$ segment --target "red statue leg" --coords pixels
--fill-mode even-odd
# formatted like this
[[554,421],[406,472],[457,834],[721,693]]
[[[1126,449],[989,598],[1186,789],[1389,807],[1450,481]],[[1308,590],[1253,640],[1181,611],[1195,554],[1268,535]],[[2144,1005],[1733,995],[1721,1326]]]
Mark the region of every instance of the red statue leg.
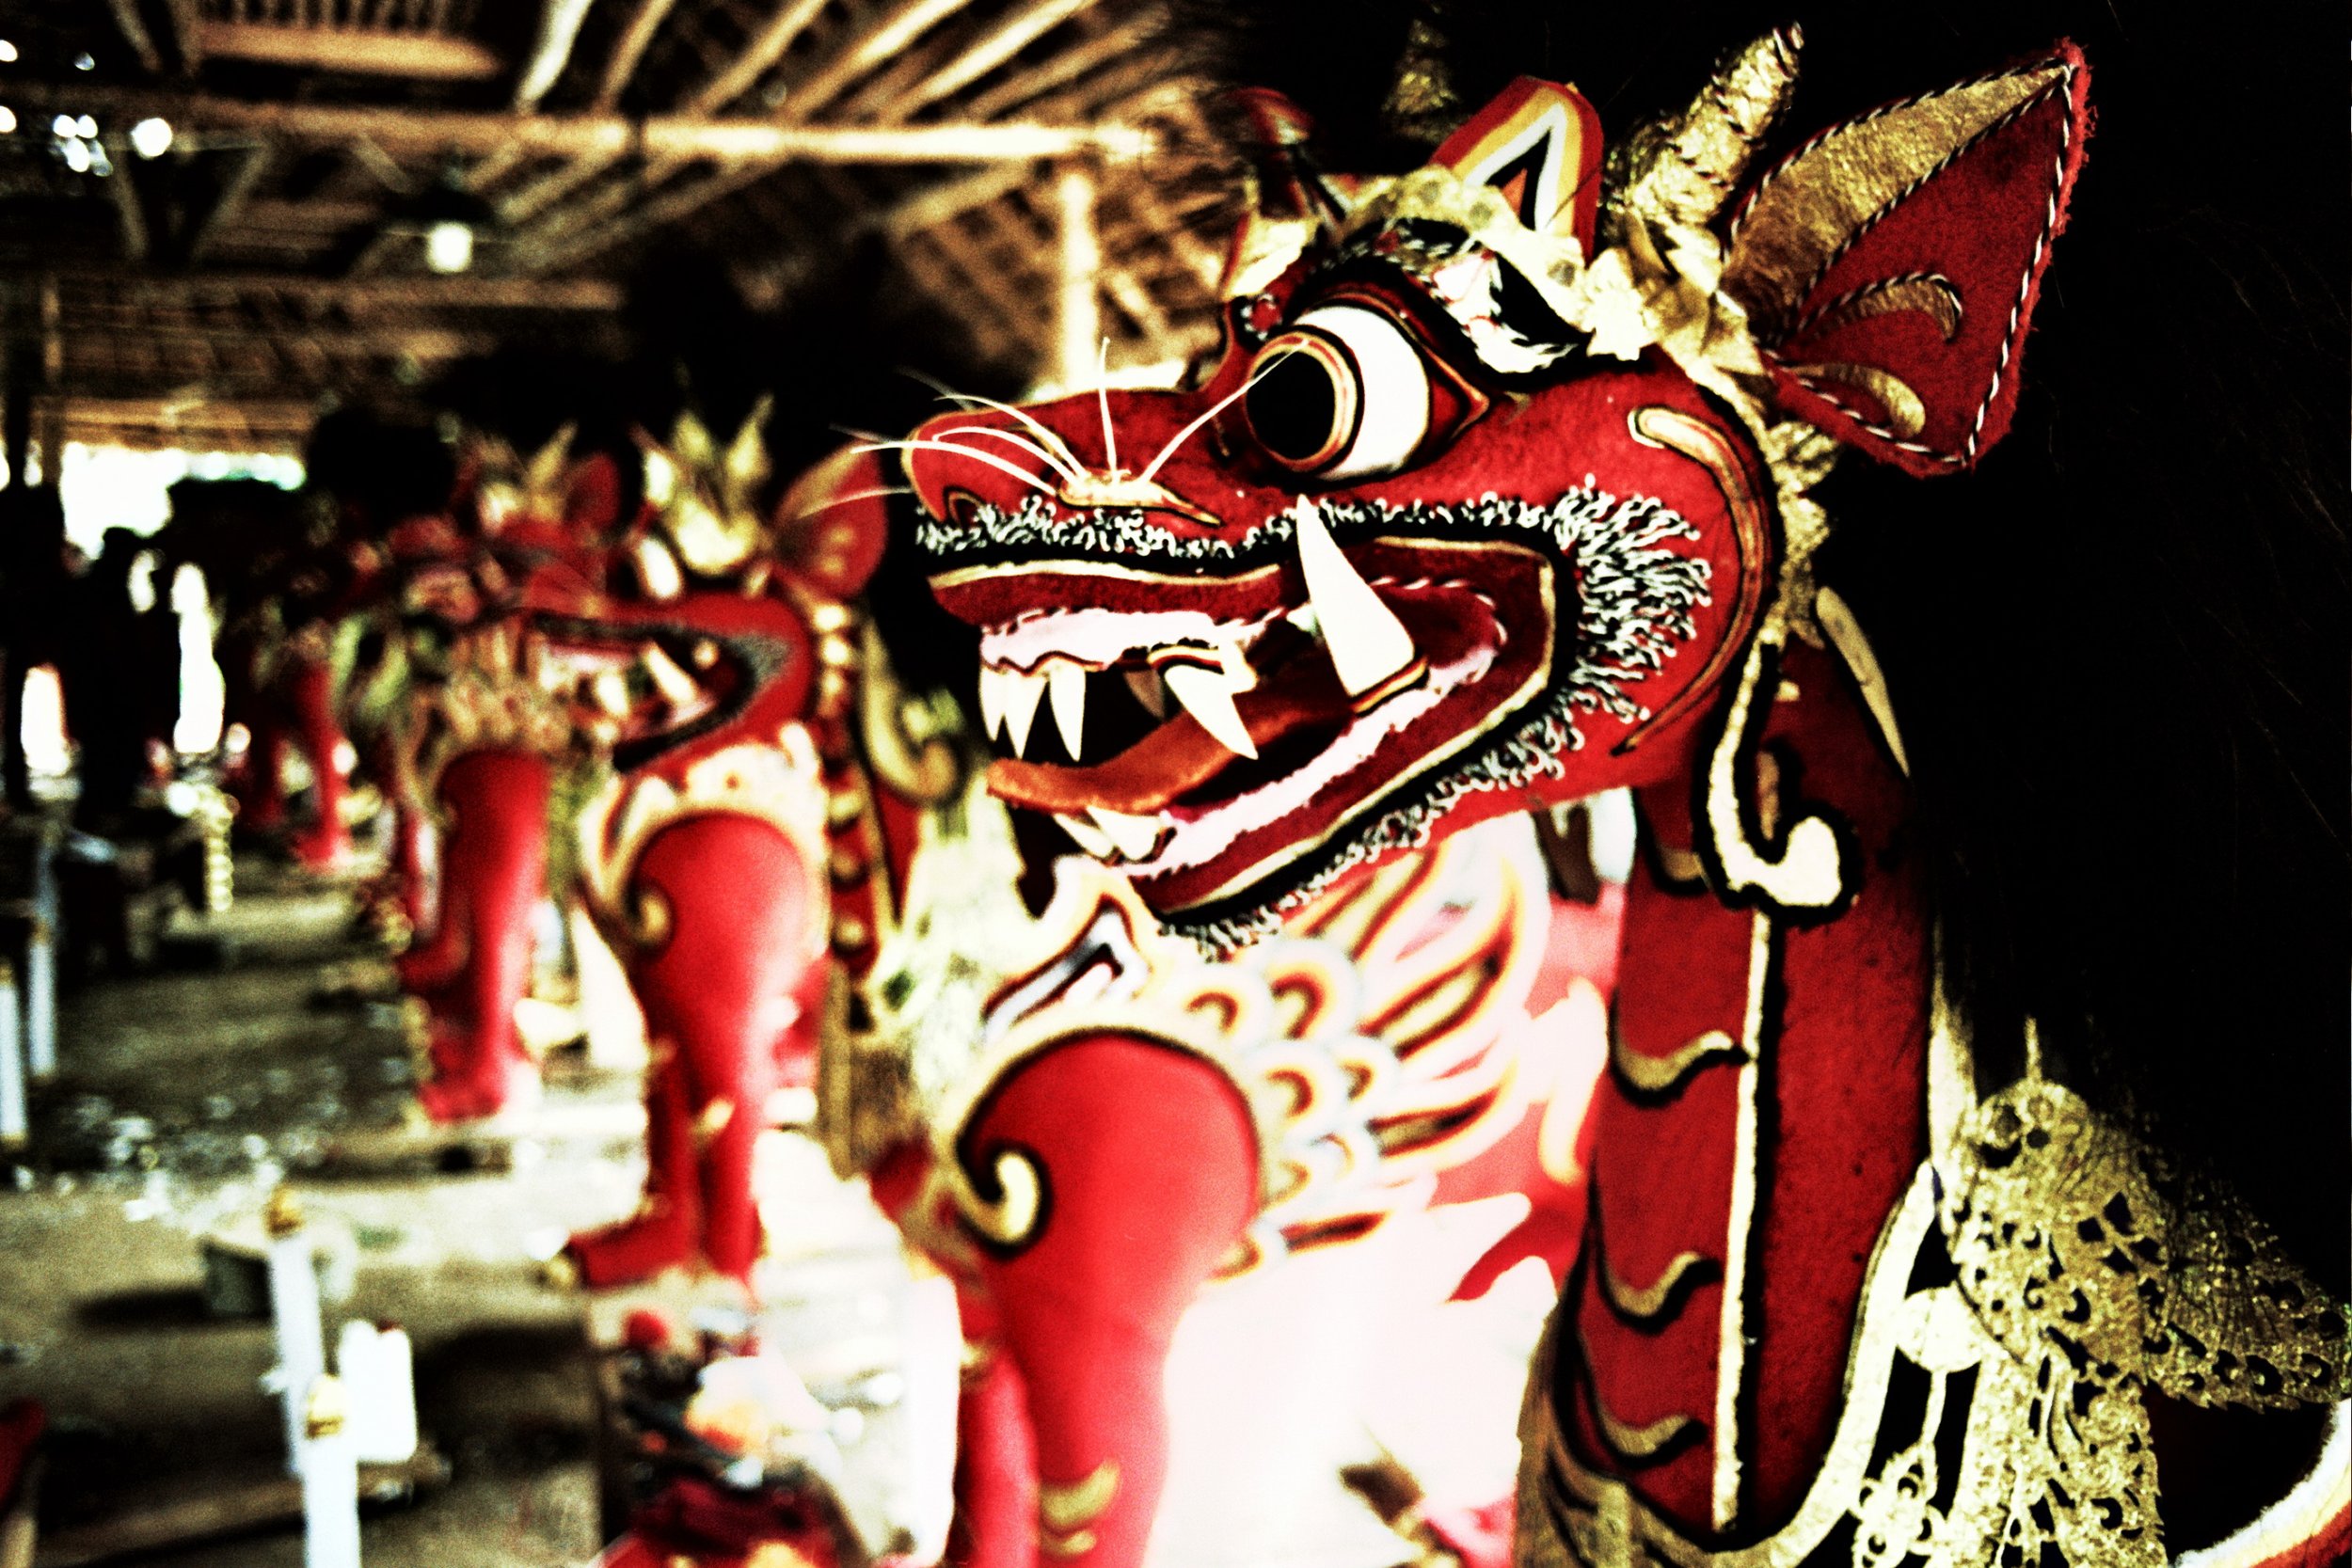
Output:
[[[984,1342],[979,1360],[964,1375],[958,1410],[958,1444],[955,1480],[956,1517],[946,1560],[951,1568],[1037,1568],[1038,1555],[1035,1530],[1037,1481],[1035,1443],[1019,1370],[998,1346]],[[967,1333],[977,1342],[985,1337]]]
[[674,1047],[664,1039],[653,1042],[646,1086],[648,1180],[639,1211],[622,1221],[572,1237],[566,1250],[587,1289],[602,1289],[642,1281],[691,1259],[697,1247],[702,1211],[687,1083]]
[[545,758],[520,751],[485,750],[459,756],[443,770],[439,792],[453,820],[443,923],[467,948],[463,973],[434,1001],[434,1078],[419,1088],[419,1101],[434,1121],[457,1121],[497,1114],[516,1087],[531,1081],[533,1069],[514,1028],[513,1012],[528,985],[532,943],[531,916],[543,886],[552,765]]
[[990,1183],[1006,1155],[1027,1162],[1038,1174],[1040,1210],[1030,1236],[987,1252],[978,1266],[983,1285],[1001,1313],[1004,1338],[1025,1383],[1037,1447],[1039,1542],[1055,1563],[1125,1568],[1141,1561],[1164,1481],[1168,1452],[1163,1372],[1174,1327],[1200,1287],[1234,1250],[1257,1208],[1260,1164],[1250,1116],[1231,1080],[1205,1060],[1139,1037],[1084,1036],[1031,1060],[998,1087],[960,1141],[966,1168]]
[[254,833],[269,833],[283,827],[287,814],[282,775],[289,736],[273,692],[261,692],[248,731],[249,738],[245,765],[238,791],[239,825]]
[[309,869],[323,871],[335,868],[350,857],[351,846],[342,811],[347,784],[336,762],[344,738],[333,713],[331,671],[326,659],[296,655],[283,677],[294,717],[297,734],[312,771],[317,821],[294,838],[296,858]]
[[681,1157],[654,1167],[656,1203],[638,1218],[575,1240],[574,1255],[590,1285],[626,1282],[700,1254],[715,1271],[746,1282],[760,1253],[760,1227],[752,1188],[753,1156],[778,1078],[778,1048],[796,1020],[795,995],[815,962],[807,867],[782,832],[751,816],[718,813],[690,817],[661,831],[647,844],[630,879],[629,898],[652,929],[652,940],[629,955],[628,966],[657,1054],[671,1053],[671,1061],[649,1080],[649,1113],[664,1095],[674,1096],[686,1132]]

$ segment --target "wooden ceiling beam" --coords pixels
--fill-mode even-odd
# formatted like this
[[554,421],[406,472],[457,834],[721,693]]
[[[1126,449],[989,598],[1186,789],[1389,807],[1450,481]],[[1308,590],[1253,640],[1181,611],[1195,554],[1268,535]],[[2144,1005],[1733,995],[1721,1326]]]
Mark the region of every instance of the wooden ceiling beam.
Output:
[[186,260],[194,265],[220,238],[250,198],[271,164],[272,149],[265,144],[244,150],[222,185],[218,197],[192,229],[186,243]]
[[820,15],[829,0],[785,0],[766,24],[749,38],[731,64],[679,104],[689,114],[709,114],[726,106],[750,89],[773,66]]
[[339,26],[321,27],[206,19],[196,22],[194,37],[202,56],[233,59],[309,70],[440,81],[487,80],[502,74],[508,67],[501,55],[473,40],[451,35]]
[[107,181],[109,197],[116,211],[124,261],[134,262],[144,261],[150,250],[150,230],[135,175],[135,166],[127,162],[116,168],[114,177]]
[[598,279],[540,279],[471,277],[405,277],[350,279],[245,272],[168,277],[77,273],[60,285],[67,298],[77,300],[90,294],[131,302],[187,307],[199,301],[240,301],[257,297],[296,301],[332,309],[441,311],[472,309],[610,313],[621,308],[624,291],[616,284]]
[[[605,227],[602,220],[653,188],[668,182],[684,170],[690,157],[681,155],[655,161],[631,182],[557,213],[520,239],[517,266],[528,271],[550,270],[658,226],[642,221],[646,213],[660,211],[665,223],[697,210],[760,177],[728,169],[701,183],[646,201],[622,226]],[[789,134],[854,86],[860,78],[967,4],[969,0],[900,0],[789,91],[770,119],[747,122],[779,135]],[[732,96],[749,88],[772,60],[747,73],[745,67],[767,43],[763,33],[740,61],[691,103],[707,110],[710,94],[723,85]],[[788,0],[769,32],[790,21],[804,28],[823,9],[824,0]],[[1134,150],[1141,145],[1119,135],[1120,127],[1099,127],[1106,151],[1118,141]],[[885,135],[896,130],[932,128],[841,129],[842,136]],[[823,161],[926,161],[840,158]]]
[[119,31],[146,71],[152,76],[161,76],[165,69],[162,55],[139,13],[137,0],[108,0]]
[[[421,360],[447,360],[495,348],[498,335],[435,326],[414,326],[363,330],[306,330],[294,335],[325,354],[345,357],[391,357],[405,356]],[[256,345],[267,349],[280,335],[246,327],[151,321],[143,326],[91,330],[70,324],[60,327],[60,341],[76,346],[64,350],[60,363],[69,367],[83,345],[119,337],[162,346],[199,345],[217,355],[249,352]]]
[[985,162],[1058,157],[1091,151],[1132,157],[1151,149],[1149,134],[1123,124],[1043,125],[1027,123],[952,124],[881,127],[801,124],[755,119],[660,117],[636,123],[617,115],[509,115],[242,100],[131,90],[107,87],[25,82],[12,86],[11,97],[40,111],[62,107],[119,117],[159,115],[195,130],[245,130],[322,144],[370,141],[381,149],[412,152],[486,152],[510,143],[568,154],[622,153],[643,146],[650,154],[732,164]]
[[975,207],[995,200],[1036,177],[1035,166],[1007,163],[929,186],[901,200],[875,220],[876,226],[895,243],[950,221]]
[[198,0],[166,0],[166,11],[171,24],[174,45],[180,56],[183,73],[192,77],[199,71],[204,59],[204,45],[201,18],[198,7]]

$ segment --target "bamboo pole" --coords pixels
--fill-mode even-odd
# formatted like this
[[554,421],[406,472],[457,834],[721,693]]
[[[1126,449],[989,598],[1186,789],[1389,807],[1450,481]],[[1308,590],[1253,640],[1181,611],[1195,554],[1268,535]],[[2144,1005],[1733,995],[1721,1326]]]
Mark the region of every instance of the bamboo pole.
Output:
[[594,0],[546,0],[539,35],[533,52],[519,76],[514,97],[514,106],[518,110],[532,110],[555,84],[569,62],[580,30]]
[[614,108],[641,59],[676,0],[638,0],[600,78],[593,106],[601,112]]
[[958,91],[1003,65],[1039,38],[1089,8],[1097,0],[1028,0],[967,49],[894,103],[880,118],[883,123],[899,123],[925,107]]
[[1102,325],[1097,276],[1104,261],[1095,213],[1097,185],[1093,170],[1074,162],[1061,169],[1055,183],[1059,230],[1059,271],[1057,303],[1057,374],[1065,388],[1082,388],[1097,375],[1097,352]]

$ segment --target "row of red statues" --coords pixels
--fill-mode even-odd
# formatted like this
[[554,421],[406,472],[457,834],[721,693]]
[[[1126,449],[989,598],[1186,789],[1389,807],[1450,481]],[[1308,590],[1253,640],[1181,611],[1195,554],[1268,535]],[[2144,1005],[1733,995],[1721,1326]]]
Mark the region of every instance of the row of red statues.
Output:
[[[342,713],[399,815],[400,980],[429,1016],[422,1110],[442,1122],[499,1115],[528,1101],[536,1070],[515,1028],[559,797],[583,900],[620,959],[647,1022],[648,1191],[637,1215],[570,1240],[567,1269],[591,1289],[695,1266],[756,1288],[762,1242],[753,1156],[779,1088],[813,1087],[820,1139],[956,1288],[967,1350],[954,1555],[966,1563],[1136,1565],[1166,1532],[1186,1465],[1165,1393],[1187,1318],[1277,1275],[1382,1281],[1327,1323],[1334,1334],[1414,1293],[1433,1314],[1535,1274],[1558,1301],[1519,1415],[1519,1481],[1397,1513],[1417,1551],[1521,1563],[2168,1562],[2157,1485],[2245,1490],[2247,1514],[2200,1561],[2316,1562],[2346,1541],[2344,1308],[2254,1221],[2047,1069],[2029,1026],[2014,1081],[1980,1062],[1946,1001],[1899,712],[1855,613],[1813,573],[1832,520],[1812,490],[1845,451],[1922,477],[1972,467],[2013,419],[2025,335],[2081,162],[2090,75],[2073,46],[1820,132],[1769,172],[1747,165],[1789,102],[1798,41],[1760,38],[1606,177],[1598,115],[1575,90],[1525,77],[1455,126],[1420,171],[1361,182],[1316,167],[1303,117],[1271,97],[1253,103],[1256,203],[1232,252],[1224,350],[1186,391],[1106,393],[1012,407],[967,399],[906,440],[857,447],[779,487],[750,427],[727,444],[691,423],[643,451],[651,480],[633,513],[613,453],[472,448],[447,509],[349,528],[318,617],[363,627]],[[950,691],[905,687],[864,594],[887,549],[912,555],[980,657]],[[757,1562],[758,1528],[716,1546],[648,1525],[609,1561]],[[2293,1433],[2255,1474],[2217,1475],[2213,1422],[2254,1413]],[[280,682],[304,734],[328,734],[323,661],[294,653]],[[1597,878],[1590,850],[1637,809],[1643,855]]]

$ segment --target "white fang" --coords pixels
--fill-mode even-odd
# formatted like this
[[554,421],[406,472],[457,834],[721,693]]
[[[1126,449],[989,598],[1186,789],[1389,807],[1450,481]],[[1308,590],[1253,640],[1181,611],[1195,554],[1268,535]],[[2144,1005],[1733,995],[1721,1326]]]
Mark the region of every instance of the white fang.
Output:
[[1353,698],[1380,686],[1411,664],[1418,655],[1406,627],[1349,562],[1331,536],[1312,500],[1301,497],[1293,509],[1300,563],[1315,617],[1342,686]]
[[1087,672],[1084,667],[1066,659],[1050,662],[1047,671],[1054,719],[1071,761],[1075,764],[1081,759]]
[[1007,672],[1001,699],[1004,718],[1015,755],[1025,756],[1028,738],[1039,705],[1044,694],[1046,680],[1043,675],[1019,672]]
[[1089,805],[1087,815],[1110,839],[1123,859],[1131,863],[1148,860],[1158,847],[1163,830],[1160,818],[1116,812]]
[[1166,720],[1168,710],[1168,693],[1158,673],[1149,669],[1132,669],[1124,672],[1124,677],[1130,689],[1154,720]]
[[1086,852],[1101,860],[1109,860],[1117,848],[1108,833],[1089,820],[1057,813],[1054,818]]
[[1228,751],[1253,759],[1259,754],[1234,705],[1232,686],[1223,673],[1192,666],[1173,666],[1162,673],[1169,690],[1198,722]]

